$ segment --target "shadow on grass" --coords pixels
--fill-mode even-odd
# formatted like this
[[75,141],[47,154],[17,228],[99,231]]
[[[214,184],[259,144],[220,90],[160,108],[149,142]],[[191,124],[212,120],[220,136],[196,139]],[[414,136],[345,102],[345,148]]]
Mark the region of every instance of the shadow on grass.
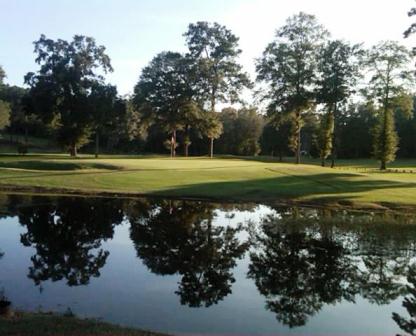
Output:
[[[141,191],[141,180],[134,179],[127,189],[123,189],[114,182],[112,186],[114,193],[128,192],[133,195],[137,184],[137,195],[142,194],[175,197],[187,197],[227,201],[235,200],[260,202],[282,199],[296,199],[300,197],[312,197],[316,200],[329,201],[351,201],[356,197],[355,193],[368,192],[385,189],[414,189],[415,199],[403,200],[409,203],[416,203],[416,182],[407,182],[376,179],[356,174],[335,172],[308,174],[298,174],[267,168],[265,169],[270,172],[275,173],[275,177],[230,181],[190,183],[185,185],[175,186],[175,175],[162,177],[166,181],[165,185],[157,186],[158,190],[152,190],[150,185],[149,190]],[[104,175],[113,176],[120,174],[150,171],[156,174],[167,174],[173,171],[179,171],[186,175],[188,171],[218,169],[213,167],[190,169],[119,169],[113,166],[86,162],[87,168],[96,167],[107,169],[100,171],[78,171],[80,162],[59,163],[60,167],[55,167],[56,162],[38,161],[9,162],[9,164],[22,164],[27,169],[28,165],[39,169],[46,170],[45,165],[50,165],[48,170],[69,170],[73,167],[72,171],[52,172],[25,172],[24,174],[14,173],[9,176],[3,176],[2,181],[6,186],[8,182],[13,186],[13,181],[20,180],[19,185],[23,184],[23,180],[28,179],[27,184],[28,189],[33,185],[43,185],[48,188],[47,178],[52,177],[62,178],[62,184],[60,188],[60,192],[66,188],[71,188],[71,177]],[[377,198],[384,202],[389,200],[378,192]],[[111,183],[111,177],[106,178],[106,184]],[[88,189],[84,189],[80,192],[88,194]],[[92,195],[98,192],[91,192]]]
[[99,163],[81,162],[77,163],[73,162],[58,162],[42,160],[27,160],[23,161],[6,161],[0,162],[0,168],[10,168],[32,170],[49,171],[66,171],[86,169],[99,169],[116,170],[120,168],[116,166],[109,164]]
[[[344,196],[342,194],[350,194],[380,190],[385,189],[396,189],[415,188],[415,203],[416,201],[416,183],[372,179],[364,180],[362,176],[344,173],[340,174],[331,174],[294,175],[288,175],[264,179],[249,180],[191,184],[164,190],[152,193],[163,197],[163,195],[202,198],[207,198],[219,200],[223,199],[256,200],[261,201],[265,200],[269,201],[279,199],[295,199],[299,197],[306,197],[313,196],[316,200],[349,201],[356,197],[352,195]],[[324,196],[319,199],[319,195]]]

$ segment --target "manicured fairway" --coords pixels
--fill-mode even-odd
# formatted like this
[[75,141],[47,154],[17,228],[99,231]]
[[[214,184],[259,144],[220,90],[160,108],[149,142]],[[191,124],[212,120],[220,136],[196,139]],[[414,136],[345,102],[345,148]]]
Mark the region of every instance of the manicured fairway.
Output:
[[398,205],[416,205],[416,161],[397,161],[388,172],[377,171],[377,163],[369,160],[355,161],[341,161],[336,169],[321,167],[313,161],[300,165],[288,163],[280,163],[267,159],[257,158],[178,158],[139,156],[104,156],[98,159],[88,156],[72,159],[64,155],[50,155],[8,156],[0,156],[0,188],[29,187],[53,188],[62,193],[63,189],[85,193],[94,193],[105,192],[203,198],[220,200],[265,201],[284,199],[306,202],[319,202],[364,205],[372,203]]

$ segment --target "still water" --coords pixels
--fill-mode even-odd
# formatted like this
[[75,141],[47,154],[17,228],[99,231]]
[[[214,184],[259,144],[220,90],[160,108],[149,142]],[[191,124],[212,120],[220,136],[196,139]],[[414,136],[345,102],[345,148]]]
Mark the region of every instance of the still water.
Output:
[[92,317],[119,324],[175,334],[225,334],[368,335],[390,335],[411,332],[415,322],[410,314],[416,310],[416,214],[365,213],[246,204],[218,204],[178,200],[140,199],[134,200],[0,195],[0,288],[16,309],[65,312],[69,309],[79,317]]

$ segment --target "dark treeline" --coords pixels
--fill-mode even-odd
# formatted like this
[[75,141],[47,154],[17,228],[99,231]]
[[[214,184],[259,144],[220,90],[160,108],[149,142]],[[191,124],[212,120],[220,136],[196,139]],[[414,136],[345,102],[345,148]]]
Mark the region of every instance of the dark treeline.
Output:
[[[70,41],[50,39],[43,35],[33,44],[39,70],[25,75],[25,88],[4,84],[5,73],[0,67],[0,129],[9,133],[11,143],[15,134],[24,135],[21,151],[26,152],[27,135],[52,138],[74,157],[81,147],[87,152],[130,153],[169,153],[173,157],[177,155],[213,155],[215,151],[220,154],[294,156],[297,163],[305,156],[320,158],[323,166],[329,158],[333,167],[337,158],[363,158],[372,157],[380,162],[381,170],[397,158],[416,158],[416,122],[413,116],[413,96],[414,72],[412,68],[412,52],[395,41],[383,41],[370,48],[333,38],[314,16],[302,12],[287,19],[284,25],[277,29],[274,40],[267,45],[261,57],[256,60],[256,87],[239,62],[240,55],[239,40],[228,28],[217,23],[198,22],[190,25],[183,36],[188,50],[184,53],[165,51],[157,54],[141,72],[132,95],[120,96],[116,87],[106,82],[105,75],[113,69],[105,47],[97,44],[93,38],[77,35]],[[244,98],[248,96],[252,89],[259,106],[248,105]],[[408,36],[415,30],[412,25],[403,35]]]

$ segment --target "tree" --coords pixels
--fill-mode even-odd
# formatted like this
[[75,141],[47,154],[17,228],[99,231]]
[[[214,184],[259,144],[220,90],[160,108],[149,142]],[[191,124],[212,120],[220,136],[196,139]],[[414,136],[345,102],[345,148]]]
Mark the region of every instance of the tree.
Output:
[[[250,88],[252,85],[247,73],[242,71],[242,66],[236,61],[241,52],[238,46],[239,38],[234,35],[229,29],[217,23],[199,22],[189,25],[188,31],[184,34],[189,51],[188,57],[193,61],[197,81],[196,79],[195,85],[200,101],[204,102],[211,113],[216,112],[216,106],[217,102],[228,102],[232,103],[240,101],[239,97],[244,88]],[[209,137],[210,141],[210,157],[213,157],[213,142],[215,137]],[[212,124],[215,119],[208,115],[207,116],[206,124]]]
[[181,304],[192,307],[209,306],[216,304],[230,294],[232,285],[235,281],[232,270],[236,265],[236,260],[242,258],[248,248],[248,243],[239,241],[238,234],[242,228],[235,228],[228,226],[218,226],[213,223],[213,219],[216,215],[215,208],[210,204],[198,202],[178,201],[162,201],[157,203],[153,202],[149,204],[136,202],[129,209],[127,215],[131,224],[130,236],[136,249],[138,255],[151,272],[161,275],[168,275],[179,274],[178,289],[174,292],[180,296]]
[[6,77],[5,71],[3,69],[1,65],[0,67],[0,131],[4,130],[9,124],[10,122],[10,106],[6,101],[2,100],[2,96],[3,86],[4,86],[3,82]]
[[334,40],[326,43],[320,52],[318,67],[319,73],[319,78],[317,82],[317,102],[323,104],[326,110],[325,114],[321,119],[321,125],[318,137],[319,141],[320,157],[322,161],[322,166],[325,166],[325,160],[330,154],[332,158],[332,162],[331,166],[334,167],[335,161],[335,118],[337,118],[339,105],[345,102],[354,91],[354,87],[357,82],[359,66],[358,57],[361,53],[357,45],[352,46],[347,43],[340,40]]
[[287,143],[290,133],[290,123],[282,123],[277,129],[273,124],[267,123],[264,127],[260,139],[261,151],[262,155],[267,155],[276,156],[279,158],[279,162],[283,160],[283,156],[289,153],[290,150]]
[[140,112],[142,116],[142,120],[148,124],[158,123],[171,137],[168,143],[170,148],[170,152],[172,157],[176,156],[177,138],[177,132],[195,123],[195,120],[200,111],[200,106],[194,99],[191,72],[188,59],[179,53],[171,52],[162,52],[153,58],[149,65],[143,69],[142,73],[138,82],[135,87],[133,100],[136,107]]
[[216,112],[208,112],[205,117],[203,123],[202,127],[202,131],[203,135],[209,138],[210,142],[209,150],[209,154],[210,158],[213,158],[214,152],[214,139],[218,139],[221,135],[223,131],[223,126]]
[[339,115],[336,121],[338,131],[337,138],[338,146],[337,155],[340,157],[349,159],[354,158],[367,158],[371,156],[372,150],[372,137],[369,130],[374,129],[376,118],[373,104],[366,104],[360,103],[358,104],[351,104],[345,108],[339,111]]
[[411,116],[413,107],[413,100],[409,93],[412,83],[412,74],[408,67],[411,57],[410,51],[406,48],[393,41],[384,41],[373,47],[368,53],[365,61],[369,71],[369,82],[368,87],[365,93],[368,99],[374,103],[377,108],[378,121],[376,126],[373,131],[373,154],[376,159],[380,161],[380,170],[386,169],[386,164],[395,160],[395,156],[398,148],[398,137],[395,127],[394,116],[396,112],[400,112],[409,117]]
[[392,318],[403,331],[408,335],[416,335],[416,282],[416,265],[412,264],[409,268],[409,271],[407,277],[408,284],[407,286],[408,296],[405,297],[402,303],[402,305],[406,310],[409,315],[409,318],[404,317],[395,312],[392,314]]
[[2,66],[0,64],[0,86],[4,84],[4,79],[6,78],[6,74]]
[[58,138],[63,145],[68,147],[72,156],[76,156],[78,148],[87,142],[93,126],[91,110],[91,92],[98,83],[103,83],[104,79],[100,72],[106,73],[112,70],[109,57],[105,52],[105,46],[98,46],[93,38],[79,35],[75,35],[71,43],[61,39],[55,40],[49,39],[42,35],[40,39],[34,42],[35,47],[34,51],[37,55],[36,62],[41,66],[37,73],[28,73],[25,77],[25,83],[29,85],[29,94],[31,98],[26,109],[31,113],[37,115],[48,124],[52,123],[58,128]]
[[314,102],[314,88],[316,83],[318,51],[328,33],[316,20],[314,16],[302,12],[287,19],[286,24],[277,31],[275,40],[267,46],[262,56],[257,62],[256,68],[258,81],[267,85],[261,97],[262,100],[267,101],[267,113],[273,124],[278,125],[288,121],[292,124],[290,140],[290,147],[295,152],[296,163],[300,163],[301,149],[301,135],[304,113],[310,109]]
[[48,280],[57,281],[66,279],[68,286],[74,286],[85,285],[89,283],[91,277],[98,277],[101,269],[105,264],[109,254],[102,246],[102,242],[113,237],[115,226],[121,223],[123,219],[123,214],[121,210],[122,200],[103,200],[68,198],[59,198],[48,202],[42,199],[42,204],[33,204],[17,210],[20,224],[28,231],[21,234],[21,241],[24,246],[31,247],[36,252],[31,258],[32,264],[29,268],[28,277],[34,281],[37,286]]
[[10,119],[10,105],[7,103],[1,100],[0,101],[0,131],[3,131],[8,125],[9,127]]
[[333,143],[335,119],[332,111],[328,110],[325,114],[321,116],[319,130],[318,128],[317,140],[319,152],[319,156],[321,160],[321,164],[324,168],[326,159],[333,151]]
[[112,85],[105,85],[97,82],[93,87],[91,93],[91,103],[94,127],[95,129],[95,156],[97,159],[99,152],[100,135],[102,135],[106,130],[107,132],[116,127],[117,115],[123,113],[124,106],[122,99],[118,97],[117,88]]
[[262,133],[264,122],[263,116],[258,113],[256,108],[242,108],[238,110],[230,107],[222,109],[219,115],[221,121],[223,125],[223,132],[217,142],[217,152],[228,154],[241,155],[257,155],[260,151],[259,139]]

